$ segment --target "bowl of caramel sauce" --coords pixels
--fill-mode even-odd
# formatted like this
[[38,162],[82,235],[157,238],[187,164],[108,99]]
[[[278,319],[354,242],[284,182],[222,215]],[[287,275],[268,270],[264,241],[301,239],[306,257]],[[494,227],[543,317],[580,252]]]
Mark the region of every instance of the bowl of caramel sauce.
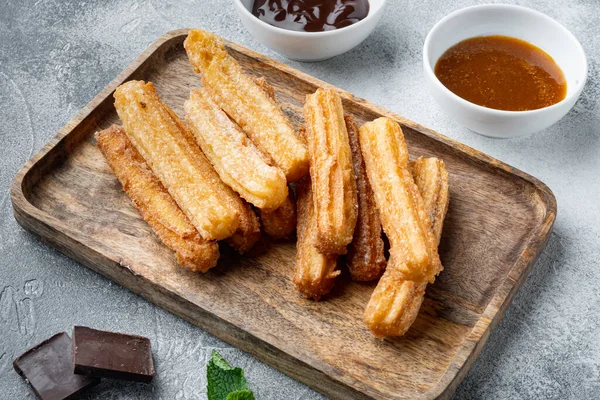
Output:
[[381,18],[386,0],[233,0],[244,27],[262,44],[288,58],[300,61],[318,61],[328,59],[348,51],[364,41],[374,29]]
[[581,94],[588,75],[588,64],[583,48],[575,36],[559,23],[542,13],[520,6],[499,4],[468,7],[448,15],[436,24],[426,38],[423,53],[424,72],[428,86],[435,100],[447,114],[469,129],[486,136],[505,138],[527,135],[543,130],[561,119],[573,106]]

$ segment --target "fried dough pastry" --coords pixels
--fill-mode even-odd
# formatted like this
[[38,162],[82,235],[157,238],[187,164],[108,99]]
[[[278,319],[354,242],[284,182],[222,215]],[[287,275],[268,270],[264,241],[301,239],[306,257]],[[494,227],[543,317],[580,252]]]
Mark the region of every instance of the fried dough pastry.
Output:
[[331,90],[318,89],[314,94],[308,95],[304,106],[305,134],[309,152],[310,164],[310,172],[317,229],[317,234],[314,244],[323,254],[346,254],[346,247],[352,240],[357,218],[357,200],[356,181],[352,161],[352,156],[340,97],[335,91]]
[[202,237],[208,240],[219,240],[231,236],[237,228],[240,213],[237,202],[238,197],[228,186],[224,184],[197,145],[193,137],[185,125],[168,106],[161,102],[152,83],[146,83],[142,81],[129,81],[115,90],[115,107],[124,127],[126,134],[175,201],[196,228]]
[[290,189],[288,189],[288,196],[280,207],[272,211],[268,212],[263,210],[259,210],[260,219],[264,232],[273,238],[278,239],[291,237],[296,229],[297,218],[296,213],[296,206]]
[[263,90],[268,97],[273,101],[276,102],[275,93],[273,86],[269,84],[266,80],[264,76],[260,77],[256,77],[252,79],[258,87]]
[[298,290],[306,297],[318,300],[332,289],[335,279],[341,272],[336,270],[337,262],[337,255],[327,255],[320,253],[313,243],[317,235],[316,216],[314,211],[313,194],[310,179],[308,176],[300,180],[297,185],[298,201],[297,199],[298,213],[297,236],[298,237],[295,270],[293,280]]
[[449,205],[449,189],[448,174],[444,162],[436,158],[425,158],[421,157],[415,161],[410,163],[410,167],[413,177],[425,204],[425,208],[430,214],[430,218],[432,225],[432,231],[438,245],[441,238],[443,224]]
[[373,335],[379,338],[401,336],[406,333],[417,317],[423,300],[427,282],[417,283],[405,279],[402,267],[398,267],[397,261],[391,256],[385,271],[373,293],[365,310],[364,317],[365,322]]
[[[418,282],[407,280],[402,272],[403,268],[397,266],[397,261],[393,256],[389,261],[386,270],[374,292],[365,311],[365,321],[375,336],[379,337],[392,336],[401,336],[406,333],[415,320],[424,298],[427,282]],[[420,158],[415,162],[411,163],[412,174],[423,199],[432,224],[432,230],[436,243],[440,242],[443,223],[449,205],[448,175],[443,161],[433,158]]]
[[[288,238],[295,232],[297,220],[296,211],[296,205],[291,188],[288,187],[288,196],[279,208],[272,211],[258,210],[262,227],[265,233],[273,238],[278,239]],[[266,82],[265,77],[253,78],[257,86],[263,90],[271,100],[276,101],[274,88]],[[302,133],[303,127],[300,133],[300,138],[304,140]]]
[[189,100],[184,103],[187,123],[203,152],[210,161],[223,181],[243,198],[258,208],[268,210],[274,210],[286,200],[288,193],[286,178],[282,170],[267,163],[257,148],[240,129],[219,107],[211,98],[209,93],[204,89],[191,91]]
[[239,253],[243,254],[249,251],[261,238],[260,225],[258,218],[250,205],[250,204],[239,198],[239,206],[241,210],[239,218],[239,226],[235,233],[230,237],[225,241]]
[[365,163],[368,177],[372,188],[383,228],[390,242],[390,256],[402,261],[397,264],[406,279],[418,282],[433,282],[435,276],[442,268],[437,250],[437,243],[431,230],[431,222],[423,200],[408,168],[408,152],[400,126],[394,121],[388,118],[380,118],[362,125],[359,131],[361,149]]
[[346,264],[354,281],[368,281],[380,278],[386,268],[386,261],[384,253],[384,243],[382,239],[382,231],[381,224],[376,207],[374,196],[367,176],[364,161],[362,157],[359,140],[359,130],[353,116],[346,114],[345,119],[353,161],[354,171],[356,176],[358,204],[358,215],[353,240],[349,247],[346,259]]
[[269,155],[277,166],[283,170],[288,182],[298,180],[308,172],[308,155],[306,147],[299,139],[291,123],[277,104],[256,84],[252,78],[246,75],[235,59],[228,54],[221,39],[214,34],[201,30],[190,30],[184,44],[189,60],[197,73],[201,73],[203,85],[210,91],[217,104],[235,121],[262,152]]
[[195,272],[199,271],[205,272],[216,265],[219,257],[219,249],[216,242],[204,240],[181,210],[162,184],[150,169],[145,161],[130,141],[122,127],[113,124],[111,127],[95,134],[98,147],[121,184],[125,192],[143,218],[166,246],[176,252],[177,263]]

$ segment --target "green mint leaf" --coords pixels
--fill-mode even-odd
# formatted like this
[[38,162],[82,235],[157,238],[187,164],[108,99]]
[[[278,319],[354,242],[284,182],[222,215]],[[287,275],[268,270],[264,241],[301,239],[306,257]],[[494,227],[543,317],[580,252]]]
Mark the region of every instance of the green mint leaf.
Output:
[[226,400],[255,400],[255,398],[252,391],[247,390],[242,390],[238,391],[232,392],[227,395]]
[[[254,400],[254,396],[248,389],[248,385],[241,368],[233,368],[227,362],[219,353],[213,350],[211,359],[207,366],[207,394],[208,400]],[[230,394],[235,395],[234,397],[229,397]],[[249,394],[243,393],[248,392]]]
[[213,350],[212,351],[211,356],[211,360],[210,361],[214,363],[218,368],[227,370],[234,369],[228,363],[217,351]]

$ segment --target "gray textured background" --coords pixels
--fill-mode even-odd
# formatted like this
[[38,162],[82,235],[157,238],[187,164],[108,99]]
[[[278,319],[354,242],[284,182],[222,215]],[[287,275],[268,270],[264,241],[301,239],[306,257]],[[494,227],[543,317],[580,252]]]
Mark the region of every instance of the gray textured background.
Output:
[[229,0],[140,1],[126,0],[98,1],[0,1],[0,267],[0,399],[27,399],[31,391],[12,369],[11,362],[24,349],[61,330],[70,331],[74,324],[147,335],[153,340],[158,374],[152,386],[107,381],[84,397],[108,399],[205,399],[205,364],[211,349],[216,348],[232,363],[245,368],[251,387],[260,399],[322,399],[315,392],[146,301],[56,252],[22,230],[13,219],[8,192],[11,180],[22,164],[160,34],[180,27],[201,27],[279,60],[485,152],[535,176],[548,184],[558,198],[559,214],[548,247],[457,393],[455,398],[554,399],[600,397],[600,279],[597,272],[600,255],[600,116],[600,16],[598,1],[520,1],[555,18],[572,30],[582,43],[590,61],[590,77],[582,97],[567,117],[546,131],[529,138],[495,141],[469,132],[441,113],[425,90],[421,69],[421,44],[432,25],[449,12],[475,2],[411,1],[391,0],[380,27],[358,48],[333,60],[309,65],[286,60],[260,45],[244,31]]

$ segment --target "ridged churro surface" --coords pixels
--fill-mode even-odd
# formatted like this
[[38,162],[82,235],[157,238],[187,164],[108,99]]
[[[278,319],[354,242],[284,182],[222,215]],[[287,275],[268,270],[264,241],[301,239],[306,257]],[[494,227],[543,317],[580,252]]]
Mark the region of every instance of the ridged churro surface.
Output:
[[411,170],[416,184],[425,204],[425,208],[429,212],[432,225],[432,231],[438,245],[441,237],[444,220],[449,206],[449,189],[448,174],[444,162],[436,158],[425,158],[421,157],[417,160],[410,163]]
[[357,190],[358,208],[357,221],[352,242],[349,247],[346,259],[346,264],[354,281],[368,281],[380,278],[386,268],[386,260],[384,254],[384,243],[382,239],[382,229],[376,206],[374,196],[366,172],[365,166],[360,147],[358,127],[352,115],[345,115],[345,119],[352,155],[357,184]]
[[310,165],[310,173],[317,228],[317,234],[314,244],[323,254],[346,254],[346,247],[352,240],[357,218],[357,203],[356,180],[352,160],[352,156],[340,97],[335,91],[331,90],[318,89],[314,94],[308,95],[304,106],[305,128],[305,136],[309,151]]
[[400,261],[398,265],[406,279],[418,282],[433,282],[435,275],[441,268],[436,241],[431,230],[431,222],[423,200],[408,168],[408,152],[400,126],[393,120],[386,118],[379,118],[360,127],[360,143],[369,181],[373,191],[383,228],[390,242],[390,255]]
[[210,91],[218,105],[238,124],[260,150],[271,157],[275,164],[283,170],[289,182],[298,180],[308,172],[308,155],[306,147],[299,139],[290,121],[273,99],[250,77],[246,75],[235,59],[228,55],[221,39],[212,33],[200,30],[190,30],[184,44],[189,60],[196,72],[201,73],[203,85]]
[[273,210],[280,206],[286,199],[288,192],[286,179],[282,170],[267,163],[261,153],[241,130],[219,107],[212,99],[210,95],[205,89],[191,91],[189,100],[184,103],[187,123],[203,152],[210,161],[222,180],[247,201],[260,209]]
[[117,88],[114,95],[116,108],[125,130],[126,134],[182,210],[203,237],[208,240],[218,240],[231,236],[238,227],[239,212],[235,200],[237,196],[228,186],[223,183],[196,143],[186,126],[166,105],[161,102],[152,84],[141,81],[130,81]]
[[276,103],[275,91],[272,85],[268,84],[264,76],[256,78],[253,78],[253,80],[258,87],[263,90],[268,97],[273,101]]
[[298,216],[297,231],[298,240],[297,245],[296,262],[293,280],[298,290],[307,297],[318,300],[330,291],[334,285],[335,279],[341,272],[336,270],[337,262],[337,255],[323,255],[313,244],[317,235],[316,218],[312,198],[313,194],[312,192],[310,178],[307,176],[298,182],[297,187],[298,198],[297,203]]
[[404,279],[403,268],[391,257],[385,271],[373,293],[365,310],[364,318],[366,324],[375,337],[391,337],[404,335],[412,325],[418,315],[423,300],[427,282],[418,283]]
[[[402,265],[398,266],[396,258],[391,257],[386,270],[374,292],[365,311],[365,321],[375,336],[379,337],[390,336],[400,336],[406,333],[416,318],[424,297],[427,282],[418,283],[405,278]],[[444,162],[436,158],[421,158],[410,165],[415,182],[423,199],[432,224],[432,230],[436,243],[440,242],[443,223],[448,208],[449,200],[448,175]]]
[[258,218],[249,203],[248,203],[243,200],[238,198],[239,201],[238,206],[240,210],[239,223],[238,229],[236,231],[232,236],[226,239],[227,243],[237,251],[238,253],[243,254],[249,251],[261,238],[260,224]]
[[[297,217],[296,212],[296,203],[291,188],[288,187],[288,196],[282,204],[277,209],[269,211],[263,210],[258,210],[263,231],[272,238],[279,239],[288,238],[294,234],[296,230]],[[263,77],[253,79],[257,86],[263,90],[271,100],[276,101],[274,88]],[[300,139],[305,140],[301,134]]]
[[296,213],[296,205],[292,195],[291,190],[288,190],[288,196],[280,207],[272,211],[259,210],[259,214],[262,227],[265,233],[275,239],[279,239],[291,237],[294,233],[296,229],[297,218]]
[[216,265],[219,257],[219,250],[216,242],[204,240],[148,166],[145,161],[130,141],[121,127],[113,124],[110,128],[96,133],[95,137],[99,148],[131,201],[142,217],[163,242],[176,253],[177,263],[194,271],[200,271],[205,272]]

